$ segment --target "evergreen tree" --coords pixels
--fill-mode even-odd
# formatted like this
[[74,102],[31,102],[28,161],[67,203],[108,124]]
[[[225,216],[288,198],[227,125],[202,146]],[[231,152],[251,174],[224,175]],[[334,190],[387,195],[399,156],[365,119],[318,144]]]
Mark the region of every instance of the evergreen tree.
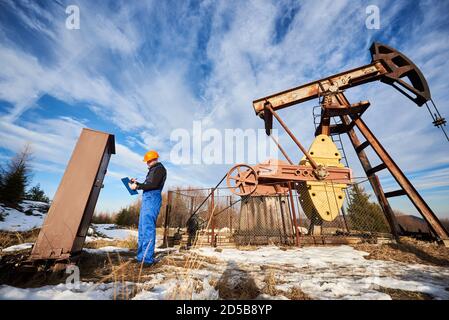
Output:
[[18,207],[19,203],[25,198],[25,191],[30,179],[30,173],[31,175],[30,166],[31,154],[30,147],[27,145],[9,161],[2,175],[2,182],[0,188],[0,202],[12,207]]
[[121,209],[120,210],[115,216],[115,222],[117,225],[124,226],[138,227],[139,223],[139,219],[141,204],[141,199],[138,199],[137,201],[126,207]]
[[353,229],[362,231],[375,232],[382,232],[386,233],[390,232],[389,226],[387,224],[383,213],[381,207],[377,204],[369,200],[370,197],[361,186],[354,185],[349,194],[350,199],[347,211],[348,217]]
[[48,203],[50,202],[48,197],[46,196],[44,191],[40,188],[40,184],[37,184],[28,191],[26,195],[26,199],[29,200],[43,202]]

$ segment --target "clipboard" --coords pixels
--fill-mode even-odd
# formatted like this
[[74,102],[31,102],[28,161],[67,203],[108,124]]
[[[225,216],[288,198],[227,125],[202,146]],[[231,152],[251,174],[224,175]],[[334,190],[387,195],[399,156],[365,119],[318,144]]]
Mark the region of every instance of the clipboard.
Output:
[[131,180],[127,177],[123,178],[121,180],[124,185],[128,191],[130,195],[136,195],[138,194],[137,190],[134,190],[130,189],[129,185],[130,181]]

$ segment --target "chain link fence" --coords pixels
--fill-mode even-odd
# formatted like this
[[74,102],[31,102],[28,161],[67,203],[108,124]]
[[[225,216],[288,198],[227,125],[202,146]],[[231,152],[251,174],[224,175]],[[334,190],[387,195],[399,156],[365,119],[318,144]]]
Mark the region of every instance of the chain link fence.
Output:
[[297,245],[311,241],[315,243],[324,237],[338,241],[342,239],[372,239],[391,236],[390,228],[382,210],[375,197],[367,180],[363,180],[348,186],[343,186],[330,182],[293,184],[291,189],[286,188],[284,192],[274,195],[253,195],[241,197],[232,194],[228,188],[171,190],[168,195],[165,216],[164,245],[171,246],[180,244],[221,246],[226,245],[261,245],[266,244]]

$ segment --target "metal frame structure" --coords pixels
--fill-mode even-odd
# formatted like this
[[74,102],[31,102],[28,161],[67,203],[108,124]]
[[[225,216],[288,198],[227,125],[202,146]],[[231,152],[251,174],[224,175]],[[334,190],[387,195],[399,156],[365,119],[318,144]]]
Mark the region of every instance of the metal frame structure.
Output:
[[[275,111],[314,99],[319,98],[321,107],[321,119],[314,135],[324,134],[329,136],[346,133],[350,140],[368,177],[375,194],[390,225],[393,235],[397,238],[398,234],[397,225],[388,198],[398,196],[407,195],[410,200],[429,225],[435,236],[449,247],[449,235],[437,217],[379,141],[361,118],[362,115],[371,104],[366,100],[355,104],[350,104],[344,94],[344,90],[373,81],[380,81],[392,86],[419,106],[431,101],[431,95],[427,82],[419,68],[409,59],[400,52],[388,46],[374,42],[370,49],[373,61],[367,65],[265,97],[253,101],[253,106],[256,114],[264,120],[266,133],[270,136],[273,123],[273,115],[309,160],[315,170],[317,168],[306,151],[277,114]],[[389,192],[384,192],[376,172],[384,169],[388,170],[400,186],[400,190]],[[370,145],[382,162],[378,165],[372,166],[364,150]],[[442,129],[446,123],[437,110],[438,118],[434,125]],[[358,129],[366,140],[361,142],[353,127]],[[332,117],[340,119],[338,124],[331,124]]]

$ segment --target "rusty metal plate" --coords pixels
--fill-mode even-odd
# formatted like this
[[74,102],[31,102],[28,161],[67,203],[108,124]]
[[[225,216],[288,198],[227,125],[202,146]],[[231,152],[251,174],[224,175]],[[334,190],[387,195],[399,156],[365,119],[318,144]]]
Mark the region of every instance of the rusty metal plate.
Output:
[[79,138],[55,195],[48,213],[32,251],[30,260],[53,259],[65,259],[80,251],[81,251],[94,210],[107,168],[111,154],[115,154],[115,142],[114,135],[85,128]]

